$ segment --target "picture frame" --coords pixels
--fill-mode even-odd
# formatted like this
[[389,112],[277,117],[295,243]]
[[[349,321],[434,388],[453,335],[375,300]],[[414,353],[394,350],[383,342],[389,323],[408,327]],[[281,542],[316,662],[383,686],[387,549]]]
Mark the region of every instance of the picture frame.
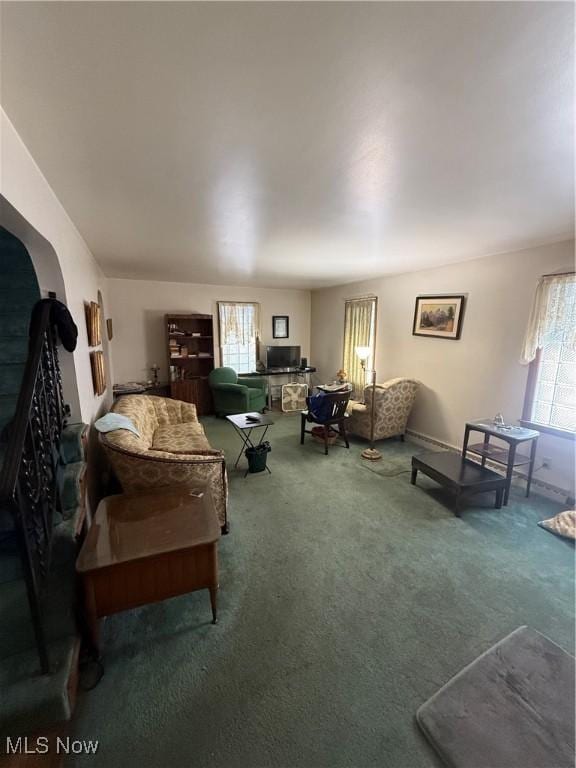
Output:
[[416,297],[412,334],[418,336],[456,340],[460,339],[463,321],[466,296],[462,294],[452,294],[448,295],[421,295]]
[[106,389],[106,380],[104,356],[102,351],[96,351],[90,353],[91,366],[94,394],[98,396],[102,395]]
[[289,338],[289,316],[283,316],[273,316],[272,320],[273,328],[273,339],[279,338],[283,339],[285,338]]
[[87,327],[88,345],[90,347],[95,347],[101,345],[101,334],[100,330],[101,314],[100,305],[96,302],[90,302],[85,304],[86,323]]

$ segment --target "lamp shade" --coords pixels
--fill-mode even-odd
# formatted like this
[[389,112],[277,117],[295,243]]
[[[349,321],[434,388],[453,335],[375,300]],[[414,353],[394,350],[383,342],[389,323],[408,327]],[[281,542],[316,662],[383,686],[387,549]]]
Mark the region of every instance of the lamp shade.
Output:
[[360,360],[365,361],[370,357],[371,352],[371,348],[367,346],[357,346],[355,349],[355,353]]

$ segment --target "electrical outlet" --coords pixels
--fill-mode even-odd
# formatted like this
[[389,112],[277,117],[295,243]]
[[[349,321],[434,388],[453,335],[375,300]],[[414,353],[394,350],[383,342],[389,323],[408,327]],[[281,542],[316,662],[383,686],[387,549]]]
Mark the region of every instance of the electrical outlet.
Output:
[[545,469],[550,469],[551,467],[551,459],[548,457],[543,457],[542,462],[542,468]]

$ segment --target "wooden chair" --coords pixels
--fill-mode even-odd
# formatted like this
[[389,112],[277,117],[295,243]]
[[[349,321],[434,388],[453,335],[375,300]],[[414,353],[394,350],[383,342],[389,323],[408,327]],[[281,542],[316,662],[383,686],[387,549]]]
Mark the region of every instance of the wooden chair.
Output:
[[[300,443],[304,444],[304,437],[305,433],[311,434],[313,432],[305,428],[307,422],[316,424],[324,427],[325,455],[328,455],[328,435],[330,427],[337,426],[339,435],[344,440],[346,448],[350,448],[346,432],[345,421],[347,417],[346,412],[347,407],[350,397],[350,391],[342,392],[326,393],[325,398],[330,402],[331,406],[328,418],[322,420],[318,419],[308,410],[302,411],[301,416],[301,438]],[[310,406],[310,397],[306,397],[307,406]]]

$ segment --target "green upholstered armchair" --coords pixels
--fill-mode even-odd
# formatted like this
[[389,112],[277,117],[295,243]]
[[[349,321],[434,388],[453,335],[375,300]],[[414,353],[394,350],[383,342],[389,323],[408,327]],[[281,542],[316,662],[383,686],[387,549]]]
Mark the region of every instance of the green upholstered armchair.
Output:
[[243,377],[239,380],[236,372],[230,367],[221,367],[213,370],[209,375],[209,382],[212,392],[215,410],[217,415],[237,414],[263,410],[266,405],[266,377]]

